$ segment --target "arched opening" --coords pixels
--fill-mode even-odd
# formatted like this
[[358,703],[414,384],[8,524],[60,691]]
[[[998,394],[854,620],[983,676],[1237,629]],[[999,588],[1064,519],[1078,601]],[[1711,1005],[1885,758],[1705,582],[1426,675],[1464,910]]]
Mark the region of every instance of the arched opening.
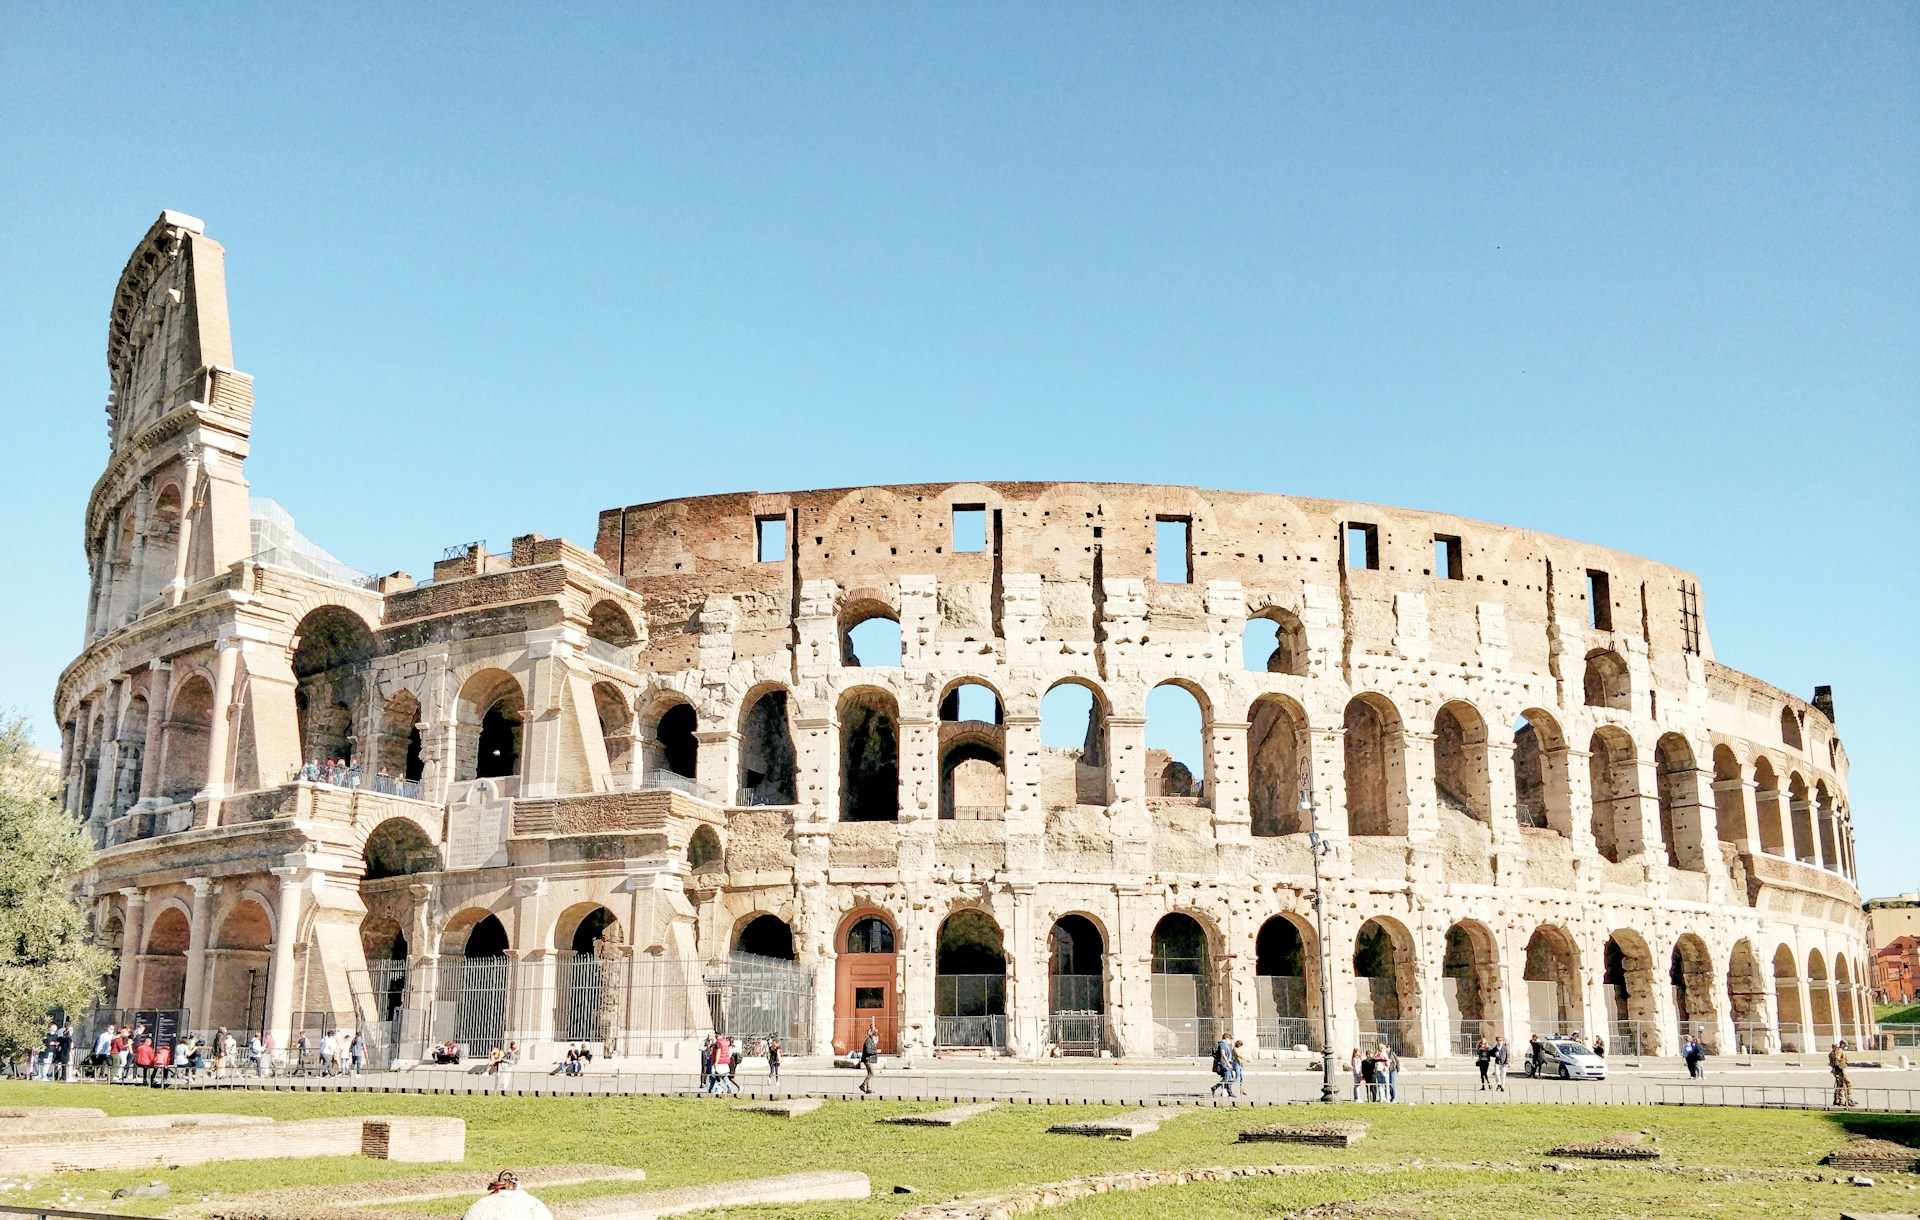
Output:
[[1042,782],[1043,802],[1049,810],[1082,805],[1104,806],[1109,803],[1107,719],[1105,701],[1091,686],[1077,680],[1063,680],[1049,689],[1041,702]]
[[1441,810],[1455,812],[1482,824],[1491,823],[1491,807],[1486,724],[1476,709],[1467,703],[1455,701],[1444,705],[1436,716],[1434,728],[1434,771],[1436,803]]
[[1574,1035],[1579,1033],[1580,998],[1578,952],[1571,938],[1563,929],[1543,925],[1535,930],[1527,943],[1523,973],[1530,1033],[1542,1037]]
[[790,725],[788,692],[782,687],[765,691],[751,701],[741,723],[741,804],[749,806],[784,806],[797,804],[797,761]]
[[1803,739],[1800,719],[1791,707],[1783,707],[1780,716],[1780,732],[1782,744],[1789,748],[1798,750],[1803,748]]
[[1400,751],[1402,738],[1399,719],[1391,703],[1377,695],[1357,696],[1346,705],[1344,720],[1344,775],[1349,835],[1354,836],[1405,836],[1405,801],[1397,798],[1404,793],[1404,769]]
[[1769,989],[1751,943],[1744,939],[1735,944],[1729,958],[1727,990],[1737,1049],[1742,1053],[1765,1054],[1774,1047],[1774,1036],[1768,1016]]
[[1635,932],[1622,930],[1611,934],[1604,949],[1603,970],[1611,1046],[1620,1053],[1635,1055],[1660,1054],[1662,1050],[1653,996],[1652,959],[1646,941]]
[[368,968],[367,997],[373,1005],[372,1017],[380,1028],[366,1031],[369,1039],[382,1049],[391,1049],[396,1043],[396,1023],[404,1010],[408,971],[409,946],[403,930],[397,920],[370,914],[361,924],[361,941]]
[[122,917],[117,912],[109,915],[94,937],[94,943],[111,955],[112,967],[105,979],[101,990],[102,1002],[109,1004],[117,1003],[120,987],[123,938],[126,934]]
[[723,848],[718,834],[712,827],[703,825],[696,828],[690,836],[687,852],[687,860],[690,871],[717,870],[723,866]]
[[690,780],[697,779],[698,741],[698,716],[691,703],[677,700],[655,708],[646,761],[649,784],[654,783],[664,775]]
[[628,957],[625,934],[614,914],[603,905],[584,904],[566,910],[556,924],[558,1010],[555,1014],[556,1037],[566,1041],[589,1041],[615,1047],[626,1024],[623,1019]]
[[1794,858],[1802,863],[1811,864],[1817,863],[1812,813],[1806,782],[1798,772],[1789,774],[1787,794],[1793,837]]
[[1476,921],[1461,921],[1447,931],[1443,961],[1443,999],[1447,1007],[1454,1054],[1471,1055],[1482,1038],[1492,1044],[1504,1031],[1500,1008],[1498,946],[1490,930]]
[[1422,1053],[1419,1022],[1417,973],[1410,934],[1395,921],[1368,919],[1356,935],[1353,959],[1357,1027],[1362,1044],[1370,1047],[1382,1041],[1403,1055]]
[[[176,483],[168,482],[158,493],[150,513],[145,558],[143,562],[141,586],[136,595],[136,609],[160,595],[172,582],[178,561],[178,550],[184,513],[181,487]],[[131,532],[123,527],[123,544],[131,540]]]
[[951,687],[940,701],[938,739],[940,762],[939,817],[944,820],[996,821],[1004,819],[1007,799],[1004,712],[995,691],[980,683],[964,682]]
[[901,665],[903,656],[900,624],[891,609],[879,603],[858,603],[842,613],[842,665],[848,667],[897,667]]
[[1638,854],[1643,848],[1638,805],[1637,777],[1632,740],[1620,729],[1605,726],[1593,734],[1589,744],[1589,768],[1591,807],[1590,825],[1597,850],[1606,860],[1616,863]]
[[786,921],[770,914],[761,914],[752,918],[741,928],[734,947],[734,952],[760,958],[787,961],[795,961],[796,957],[792,928]]
[[168,906],[155,916],[150,926],[140,964],[139,1007],[162,1010],[178,1010],[185,1007],[186,955],[191,938],[189,920],[179,908]]
[[633,730],[633,718],[626,692],[612,682],[597,682],[592,688],[595,711],[613,785],[617,788],[624,786],[623,781],[630,783],[637,738]]
[[1242,649],[1244,668],[1249,671],[1304,676],[1308,670],[1304,627],[1298,617],[1283,609],[1268,608],[1249,618],[1243,630]]
[[439,871],[442,867],[440,856],[426,832],[411,819],[396,817],[381,822],[368,837],[363,848],[362,880],[375,880],[424,872]]
[[1777,1035],[1782,1052],[1804,1053],[1812,1047],[1802,1008],[1798,967],[1790,947],[1782,943],[1777,949],[1773,959],[1775,1011],[1777,1015]]
[[206,977],[207,1013],[194,1013],[194,1024],[201,1029],[228,1028],[243,1042],[247,1031],[264,1026],[267,976],[274,929],[267,911],[257,900],[242,899],[221,919],[207,952]]
[[1754,774],[1756,812],[1763,853],[1784,858],[1788,855],[1778,784],[1773,767],[1768,759],[1761,757],[1755,761]]
[[457,916],[443,940],[441,968],[443,1000],[452,1003],[452,1037],[467,1054],[484,1054],[502,1043],[505,1028],[509,978],[508,939],[502,920],[490,913],[469,911]]
[[1669,868],[1705,871],[1703,820],[1699,799],[1699,779],[1693,751],[1685,738],[1674,732],[1661,736],[1656,745],[1656,775],[1661,835]]
[[1300,1045],[1318,1049],[1320,1033],[1309,1018],[1308,991],[1318,983],[1318,961],[1307,953],[1307,939],[1300,926],[1287,916],[1273,916],[1263,923],[1255,939],[1256,1008],[1258,1043],[1262,1049],[1289,1049]]
[[422,734],[420,726],[422,710],[419,700],[410,692],[404,689],[395,693],[386,703],[383,709],[377,763],[380,776],[416,784],[422,779],[424,771]]
[[1005,1004],[1006,958],[1001,932],[996,922],[981,910],[963,909],[949,916],[940,928],[936,954],[935,999],[935,1046],[1000,1049],[1006,1046]]
[[1565,837],[1571,837],[1572,825],[1566,742],[1557,721],[1545,712],[1531,708],[1517,720],[1513,732],[1513,762],[1518,822],[1522,828],[1549,829]]
[[1264,696],[1255,701],[1249,719],[1249,799],[1252,835],[1265,837],[1291,834],[1305,831],[1299,804],[1306,791],[1307,778],[1303,762],[1311,757],[1306,735],[1306,718],[1292,701],[1276,696]]
[[118,817],[140,800],[145,733],[149,717],[149,704],[144,694],[137,692],[130,696],[120,718],[120,729],[117,738],[118,759],[113,789],[112,816]]
[[355,727],[351,708],[359,703],[365,679],[365,664],[375,653],[375,639],[363,618],[340,606],[321,606],[304,615],[294,632],[291,664],[296,682],[295,699],[300,716],[300,737],[305,761],[351,765],[355,760]]
[[1714,973],[1709,953],[1703,941],[1691,933],[1679,937],[1671,956],[1670,979],[1679,1042],[1691,1037],[1705,1046],[1710,1053],[1720,1054],[1718,1019],[1714,999]]
[[1056,1053],[1068,1055],[1094,1055],[1106,1046],[1104,987],[1105,962],[1103,937],[1098,927],[1084,915],[1068,914],[1056,921],[1049,934],[1049,1041]]
[[1214,1040],[1215,989],[1211,945],[1207,934],[1195,917],[1176,911],[1161,918],[1154,930],[1152,941],[1152,1008],[1154,1024],[1154,1054],[1164,1056],[1191,1056],[1209,1053]]
[[184,681],[172,694],[167,721],[163,726],[163,763],[161,793],[167,804],[189,800],[210,782],[208,753],[212,716],[212,688],[205,677],[195,674]]
[[900,786],[897,707],[891,695],[876,688],[861,688],[845,693],[839,704],[841,748],[841,821],[892,821],[898,818]]
[[846,917],[838,937],[840,949],[835,962],[836,986],[833,1049],[843,1054],[861,1045],[870,1029],[876,1032],[882,1053],[898,1052],[898,995],[895,930],[890,920],[877,910],[863,910]]
[[1724,744],[1716,746],[1713,754],[1715,827],[1717,838],[1729,846],[1723,853],[1723,858],[1730,857],[1733,838],[1745,835],[1745,824],[1743,779],[1739,762],[1731,748]]
[[1808,1000],[1810,1031],[1814,1048],[1829,1046],[1837,1037],[1834,1022],[1834,1009],[1825,960],[1819,949],[1815,948],[1808,951],[1806,981]]
[[1207,800],[1211,788],[1206,733],[1207,715],[1194,692],[1176,683],[1168,682],[1151,689],[1146,700],[1147,787],[1151,798]]
[[1840,1036],[1849,1040],[1851,1045],[1858,1045],[1862,1034],[1862,1027],[1859,1021],[1853,984],[1853,977],[1846,956],[1836,955],[1834,968],[1836,1003],[1838,1014],[1838,1027]]
[[1597,650],[1587,655],[1583,678],[1584,702],[1586,706],[1626,711],[1631,710],[1631,687],[1628,667],[1619,654],[1610,650]]
[[594,605],[589,612],[588,639],[604,647],[600,649],[589,648],[589,654],[600,654],[602,659],[625,663],[625,651],[638,642],[638,634],[631,618],[624,609],[611,600],[602,600]]
[[1845,872],[1837,847],[1833,801],[1823,780],[1816,784],[1814,798],[1814,808],[1817,819],[1818,837],[1822,855],[1821,859],[1825,868],[1838,873]]
[[503,670],[485,670],[467,679],[458,702],[462,742],[472,741],[471,747],[462,748],[457,775],[461,781],[482,778],[510,779],[519,776],[525,700],[518,682]]

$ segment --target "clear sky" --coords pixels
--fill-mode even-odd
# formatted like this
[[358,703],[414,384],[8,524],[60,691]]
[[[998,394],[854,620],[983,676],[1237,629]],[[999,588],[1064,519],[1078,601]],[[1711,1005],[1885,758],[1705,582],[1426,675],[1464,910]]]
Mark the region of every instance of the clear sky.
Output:
[[0,600],[0,700],[32,713],[51,743],[50,688],[79,643],[85,596],[81,509],[105,458],[105,323],[122,262],[163,206],[193,213],[226,245],[237,364],[258,378],[252,485],[293,512],[304,532],[356,567],[425,573],[445,545],[535,531],[591,543],[598,509],[690,493],[944,479],[1109,479],[1286,492],[1442,509],[1622,548],[1700,571],[1718,658],[1803,696],[1834,685],[1868,894],[1920,888],[1914,789],[1916,442],[1920,344],[1920,8],[1911,4],[1457,5],[240,5],[217,7],[0,4],[0,392],[11,453],[0,488],[9,594]]

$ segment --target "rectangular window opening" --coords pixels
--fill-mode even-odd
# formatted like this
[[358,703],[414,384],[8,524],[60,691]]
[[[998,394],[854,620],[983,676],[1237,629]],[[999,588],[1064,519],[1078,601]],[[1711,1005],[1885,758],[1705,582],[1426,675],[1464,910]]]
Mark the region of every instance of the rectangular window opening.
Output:
[[859,987],[854,989],[855,1010],[865,1011],[885,1009],[884,989],[880,987]]
[[1613,625],[1609,575],[1604,571],[1589,569],[1587,573],[1587,591],[1589,603],[1591,628],[1598,631],[1612,631]]
[[782,516],[764,516],[755,518],[756,548],[757,561],[765,563],[782,562],[786,559],[786,518]]
[[1349,522],[1347,526],[1346,553],[1347,565],[1350,570],[1377,570],[1380,566],[1380,555],[1378,526],[1369,523]]
[[1190,583],[1192,578],[1191,519],[1186,517],[1158,517],[1156,521],[1155,540],[1156,580],[1162,583]]
[[1697,586],[1691,582],[1683,582],[1681,586],[1681,610],[1684,651],[1697,655],[1702,652],[1701,628]]
[[984,505],[955,505],[952,510],[952,549],[955,553],[984,552],[987,548],[986,511]]
[[1464,580],[1462,539],[1454,536],[1436,535],[1434,539],[1434,573],[1436,577],[1449,580]]

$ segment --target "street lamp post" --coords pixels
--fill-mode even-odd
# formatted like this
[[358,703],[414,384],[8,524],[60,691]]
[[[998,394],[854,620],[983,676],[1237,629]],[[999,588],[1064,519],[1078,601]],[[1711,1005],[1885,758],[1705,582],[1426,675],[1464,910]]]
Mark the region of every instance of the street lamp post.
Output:
[[1336,1099],[1331,1033],[1331,1008],[1329,982],[1329,964],[1324,917],[1324,895],[1320,866],[1321,857],[1332,851],[1332,844],[1318,835],[1316,811],[1310,786],[1303,785],[1299,809],[1306,817],[1308,824],[1314,882],[1313,904],[1315,913],[1319,968],[1319,985],[1321,1006],[1323,1077],[1320,1101],[1331,1105]]

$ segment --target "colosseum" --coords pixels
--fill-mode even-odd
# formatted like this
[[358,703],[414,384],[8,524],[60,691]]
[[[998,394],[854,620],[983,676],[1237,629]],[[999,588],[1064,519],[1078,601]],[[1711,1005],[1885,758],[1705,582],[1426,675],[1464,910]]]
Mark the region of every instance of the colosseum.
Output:
[[616,1056],[676,1058],[706,1029],[787,1036],[791,1054],[846,1049],[874,1025],[890,1051],[1189,1056],[1223,1032],[1274,1054],[1320,1045],[1324,977],[1337,1047],[1383,1038],[1418,1056],[1459,1054],[1482,1034],[1597,1033],[1638,1054],[1668,1054],[1689,1033],[1722,1053],[1779,1054],[1858,1034],[1869,1015],[1844,753],[1826,688],[1808,702],[1716,662],[1694,574],[1613,550],[1438,513],[1275,495],[1122,484],[952,483],[702,496],[602,510],[590,548],[536,535],[450,548],[426,579],[355,572],[307,540],[244,480],[254,390],[231,351],[221,248],[193,217],[164,212],[125,265],[109,318],[110,457],[86,507],[84,543],[92,578],[84,647],[57,685],[65,800],[100,846],[81,884],[99,939],[118,951],[112,1007],[289,1038],[333,1024],[366,1030],[377,1062],[418,1060],[430,1045],[517,1042],[536,1063],[581,1040]]

